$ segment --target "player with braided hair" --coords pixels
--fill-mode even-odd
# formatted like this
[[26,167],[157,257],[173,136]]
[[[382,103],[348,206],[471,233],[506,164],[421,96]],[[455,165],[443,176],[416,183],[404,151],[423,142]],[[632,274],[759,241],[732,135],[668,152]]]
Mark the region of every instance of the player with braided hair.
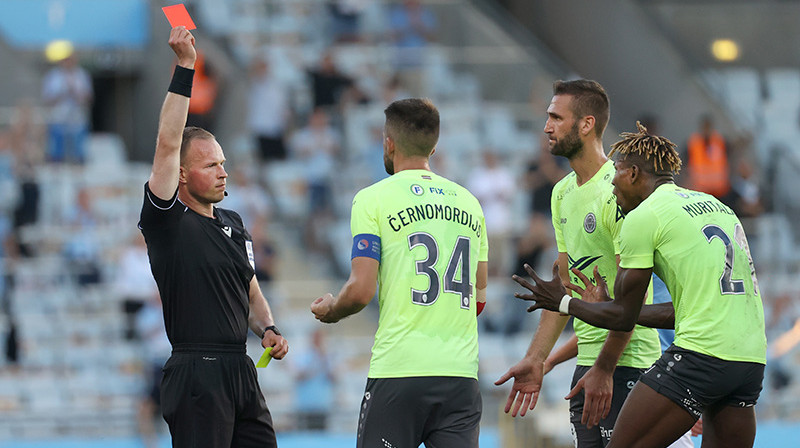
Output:
[[[559,279],[544,281],[527,266],[534,284],[515,276],[516,281],[531,292],[516,297],[536,302],[530,309],[560,310],[595,326],[623,331],[630,330],[636,324],[660,328],[675,328],[675,341],[656,363],[644,373],[628,397],[617,420],[609,447],[658,447],[667,445],[686,432],[702,414],[704,422],[704,446],[753,447],[756,426],[754,407],[761,390],[766,359],[766,343],[762,302],[746,236],[739,220],[731,209],[712,196],[675,185],[672,177],[681,167],[674,143],[665,138],[648,134],[646,128],[637,123],[638,132],[621,134],[622,140],[612,145],[616,171],[613,183],[618,205],[626,215],[620,234],[620,263],[614,287],[615,300],[610,301],[604,280],[596,272],[592,282],[580,272],[575,272],[586,288],[571,284],[566,287],[581,295],[584,300],[572,300]],[[642,305],[653,272],[664,280],[673,298],[673,304]]]

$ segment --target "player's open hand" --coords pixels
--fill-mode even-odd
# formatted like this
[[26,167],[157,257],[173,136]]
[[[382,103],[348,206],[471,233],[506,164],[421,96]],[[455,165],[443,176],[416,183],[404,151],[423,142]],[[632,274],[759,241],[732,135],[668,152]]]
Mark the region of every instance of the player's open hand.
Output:
[[512,417],[516,417],[518,411],[521,417],[525,415],[528,410],[533,410],[537,402],[542,385],[543,369],[543,363],[538,363],[533,361],[528,358],[524,358],[512,367],[493,384],[497,385],[501,385],[511,378],[515,378],[508,397],[504,412],[509,413],[513,406]]
[[594,282],[590,281],[581,271],[575,268],[572,269],[572,273],[576,275],[586,287],[582,288],[572,283],[565,285],[566,288],[575,292],[581,296],[582,300],[594,303],[610,301],[607,284],[599,273],[598,267],[596,264],[593,271]]
[[553,311],[559,311],[559,305],[562,297],[566,294],[566,290],[559,277],[558,272],[558,265],[556,262],[553,267],[553,278],[549,281],[542,280],[528,264],[524,264],[525,269],[534,282],[533,284],[518,276],[513,274],[512,279],[531,292],[530,294],[524,293],[515,293],[515,297],[521,299],[536,302],[526,311],[531,312],[540,309],[545,309]]
[[185,26],[179,26],[171,29],[169,40],[169,45],[175,53],[178,59],[178,65],[187,68],[193,69],[196,59],[195,40],[192,34],[187,30]]
[[593,366],[576,384],[565,398],[568,400],[577,395],[583,388],[585,397],[581,419],[581,423],[590,428],[598,425],[600,420],[607,417],[611,408],[613,392],[613,372],[609,373],[605,373],[601,370]]
[[332,315],[332,307],[334,299],[333,295],[331,293],[327,293],[314,301],[311,305],[311,310],[316,319],[324,323],[333,323],[338,322],[339,319]]
[[269,330],[265,332],[261,342],[263,348],[273,347],[269,355],[273,357],[272,358],[280,360],[288,353],[289,348],[288,343],[282,335],[275,334],[273,331]]

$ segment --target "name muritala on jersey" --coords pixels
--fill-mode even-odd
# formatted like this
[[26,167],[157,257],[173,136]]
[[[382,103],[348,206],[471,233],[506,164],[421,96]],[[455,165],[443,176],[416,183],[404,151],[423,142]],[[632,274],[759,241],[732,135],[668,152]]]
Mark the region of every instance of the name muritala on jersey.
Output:
[[387,217],[390,227],[396,232],[415,222],[426,220],[445,220],[460,224],[471,229],[479,238],[482,234],[482,226],[478,217],[473,216],[473,214],[460,208],[448,205],[425,203],[406,208],[398,211],[392,214]]
[[[692,218],[709,213],[721,213],[729,215],[734,215],[734,212],[727,206],[716,200],[706,200],[692,203],[682,206],[682,209]],[[677,193],[679,196],[688,198],[690,196],[681,192],[682,193]],[[701,194],[702,196],[706,196],[705,194]]]

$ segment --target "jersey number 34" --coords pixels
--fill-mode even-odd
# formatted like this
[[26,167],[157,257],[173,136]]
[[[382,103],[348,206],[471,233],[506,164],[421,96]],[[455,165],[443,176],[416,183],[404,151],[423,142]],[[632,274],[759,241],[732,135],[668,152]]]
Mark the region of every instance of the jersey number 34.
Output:
[[[409,250],[413,250],[416,246],[424,246],[427,252],[427,258],[415,262],[416,271],[417,275],[426,275],[429,279],[429,286],[427,290],[418,290],[411,288],[412,302],[419,305],[432,305],[438,298],[442,288],[447,293],[454,293],[460,295],[460,308],[469,310],[473,286],[470,280],[470,239],[461,235],[457,238],[443,277],[434,269],[439,257],[439,247],[435,238],[426,232],[417,232],[408,236]],[[460,268],[460,279],[456,279],[456,274]]]

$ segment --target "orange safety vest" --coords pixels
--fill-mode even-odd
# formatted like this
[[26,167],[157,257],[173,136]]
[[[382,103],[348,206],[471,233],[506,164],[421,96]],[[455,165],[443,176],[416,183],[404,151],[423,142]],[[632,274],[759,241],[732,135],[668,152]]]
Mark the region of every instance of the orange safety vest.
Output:
[[725,196],[730,190],[730,182],[726,146],[723,138],[718,132],[712,132],[708,141],[699,133],[695,133],[690,136],[688,143],[688,166],[691,184],[693,189],[711,194],[718,198]]
[[217,82],[207,74],[205,68],[205,57],[198,52],[195,64],[195,72],[193,82],[192,95],[190,100],[189,109],[189,114],[203,115],[211,111],[214,106],[217,93]]

